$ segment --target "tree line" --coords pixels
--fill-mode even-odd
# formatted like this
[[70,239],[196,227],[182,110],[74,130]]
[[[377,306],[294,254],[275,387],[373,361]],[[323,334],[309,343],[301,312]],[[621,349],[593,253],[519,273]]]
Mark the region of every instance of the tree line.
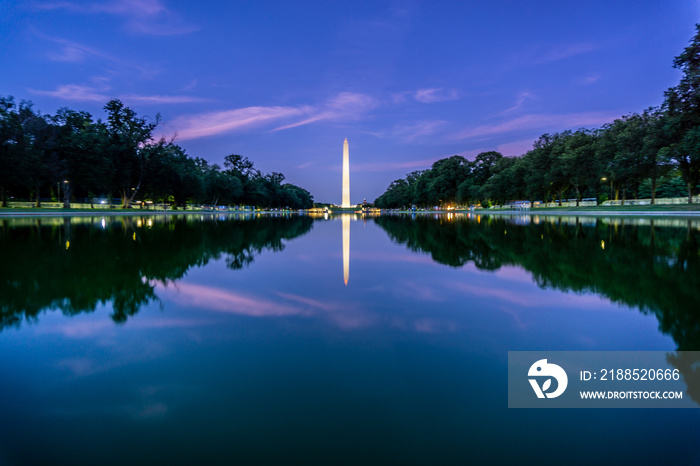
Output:
[[4,208],[11,197],[31,199],[40,207],[42,196],[63,197],[64,207],[70,207],[71,198],[89,198],[106,197],[111,202],[113,195],[120,198],[122,207],[129,208],[138,200],[172,203],[173,208],[184,207],[189,202],[214,206],[236,204],[268,207],[313,208],[313,196],[303,188],[284,182],[283,173],[264,174],[247,158],[237,154],[226,155],[223,168],[202,158],[190,156],[172,140],[153,140],[153,132],[159,123],[159,115],[152,121],[140,116],[117,99],[111,100],[103,107],[107,114],[106,120],[94,120],[90,113],[61,107],[54,115],[43,115],[34,109],[31,102],[23,101],[16,103],[13,97],[0,97],[0,198]]
[[549,201],[573,199],[595,198],[600,202],[610,199],[650,198],[653,205],[657,196],[668,197],[688,196],[688,204],[697,193],[700,180],[700,25],[696,25],[696,34],[691,43],[674,61],[674,67],[682,71],[683,75],[678,85],[667,90],[662,105],[622,117],[599,128],[543,134],[533,145],[533,149],[520,156],[506,157],[496,151],[482,152],[472,161],[457,155],[436,161],[430,169],[410,173],[404,178],[393,181],[382,195],[375,200],[375,205],[384,208],[396,208],[410,206],[436,206],[452,204],[502,204],[514,200]]

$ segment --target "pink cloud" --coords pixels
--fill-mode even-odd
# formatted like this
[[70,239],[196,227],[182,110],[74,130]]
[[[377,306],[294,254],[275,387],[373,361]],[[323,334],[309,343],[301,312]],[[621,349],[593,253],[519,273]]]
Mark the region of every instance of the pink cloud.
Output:
[[413,254],[393,253],[376,251],[370,252],[353,251],[352,256],[352,260],[363,260],[375,262],[406,262],[426,264],[435,264],[428,254],[419,254],[421,255]]
[[306,107],[248,107],[240,109],[185,116],[179,118],[167,125],[178,133],[178,139],[183,140],[193,139],[246,129],[297,116],[310,112],[310,108]]
[[511,107],[501,112],[501,115],[505,115],[505,114],[513,112],[522,108],[524,104],[527,100],[536,98],[535,94],[525,91],[519,94],[515,104]]
[[302,304],[313,309],[320,310],[326,312],[334,312],[340,310],[343,306],[336,303],[329,302],[316,300],[302,296],[287,293],[277,292],[276,294],[281,297],[287,300]]
[[[35,94],[46,95],[63,100],[76,101],[85,101],[106,102],[115,96],[107,93],[111,88],[105,85],[94,87],[82,85],[70,84],[58,86],[56,90],[50,91],[29,89]],[[122,95],[117,97],[127,103],[135,101],[147,104],[168,104],[187,103],[208,101],[208,99],[178,95],[171,96],[163,95]]]
[[49,59],[60,62],[75,63],[82,63],[88,55],[98,55],[87,48],[82,47],[70,44],[66,44],[60,52],[52,52],[48,54]]
[[512,266],[504,266],[492,273],[502,279],[515,282],[527,284],[532,284],[533,281],[531,273],[521,268]]
[[121,14],[133,16],[156,16],[169,11],[160,0],[119,0],[101,5],[93,5],[93,8],[102,10],[103,11],[116,14]]
[[447,122],[440,120],[435,120],[431,121],[423,121],[407,125],[399,125],[395,126],[392,132],[392,135],[407,142],[413,142],[417,139],[427,136],[433,135],[439,128],[444,126]]
[[609,300],[597,295],[586,295],[551,293],[543,292],[533,284],[531,290],[494,288],[490,288],[484,284],[474,285],[459,282],[450,284],[449,287],[469,295],[496,299],[504,303],[511,304],[519,308],[532,308],[559,307],[567,309],[581,309],[608,310],[612,308]]
[[126,95],[119,97],[123,100],[128,101],[136,101],[145,103],[168,104],[203,102],[209,101],[212,99],[207,99],[183,95],[175,95],[171,96],[165,95]]
[[562,114],[532,114],[526,115],[500,123],[494,124],[484,125],[465,130],[455,135],[455,139],[466,139],[503,134],[524,130],[534,130],[541,129],[549,132],[572,128],[578,128],[588,126],[598,126],[611,121],[620,116],[611,114],[599,112],[586,112],[582,113]]
[[156,287],[163,296],[167,299],[176,294],[178,303],[188,305],[196,306],[219,312],[258,317],[300,315],[310,315],[309,310],[255,297],[250,297],[230,291],[213,287],[188,283],[179,283],[175,286],[167,287],[157,282]]
[[459,97],[459,93],[456,89],[434,88],[425,88],[414,91],[405,91],[392,94],[391,99],[394,104],[402,104],[406,102],[410,99],[427,104],[439,102],[457,100]]
[[377,323],[377,318],[373,315],[362,308],[344,303],[328,301],[322,301],[303,296],[286,293],[278,292],[277,295],[288,300],[296,303],[313,310],[315,315],[319,311],[325,313],[328,320],[340,328],[347,330],[351,330],[365,327]]
[[459,98],[457,91],[453,89],[435,88],[427,88],[423,89],[420,89],[415,92],[413,98],[419,102],[428,104],[431,103],[455,100]]
[[272,130],[273,132],[282,130],[291,129],[297,127],[302,126],[326,119],[325,118],[325,115],[319,114],[314,115],[314,116],[289,124],[278,127]]
[[[90,338],[102,336],[110,330],[115,328],[114,323],[108,320],[101,320],[97,321],[71,321],[67,323],[53,326],[42,327],[39,333],[55,334],[59,334],[64,337],[73,339]],[[202,320],[161,318],[155,319],[142,319],[130,319],[124,326],[133,329],[154,329],[177,328],[187,328],[212,324],[210,322]]]
[[321,301],[303,296],[287,293],[278,292],[277,295],[288,302],[277,302],[267,299],[243,295],[235,292],[213,287],[188,283],[179,283],[174,286],[166,287],[159,283],[155,283],[160,295],[165,299],[171,299],[170,294],[177,294],[177,303],[195,306],[218,312],[256,317],[302,316],[326,315],[327,320],[344,329],[354,329],[367,326],[377,321],[376,317],[362,309],[339,303]]
[[243,130],[266,125],[277,124],[282,121],[294,118],[303,117],[302,119],[276,127],[271,131],[279,131],[321,121],[344,121],[357,119],[367,112],[375,108],[378,104],[376,100],[367,95],[347,92],[343,92],[319,105],[308,105],[292,107],[288,106],[265,107],[261,106],[249,107],[231,110],[179,117],[168,125],[171,130],[177,133],[180,140],[186,140]]
[[377,103],[373,98],[364,94],[347,92],[342,92],[335,97],[329,100],[326,105],[328,108],[336,111],[340,114],[356,113],[360,113],[376,107]]
[[454,283],[452,287],[466,294],[473,296],[479,296],[497,299],[517,306],[526,308],[542,306],[546,303],[547,299],[534,299],[531,294],[526,294],[516,291],[506,290],[499,288],[489,288],[482,285],[477,286],[463,283]]
[[438,333],[445,333],[457,331],[457,327],[456,323],[448,321],[432,319],[420,319],[414,322],[414,327],[416,331],[423,333],[429,333],[433,334]]
[[406,102],[407,98],[410,93],[408,92],[399,92],[401,93],[396,93],[391,95],[391,99],[394,104],[401,104]]
[[358,164],[354,164],[350,167],[352,172],[362,172],[366,171],[373,172],[390,171],[402,169],[414,170],[415,169],[428,169],[439,158],[429,158],[430,159],[394,162],[370,162]]
[[110,63],[131,77],[135,71],[146,77],[152,77],[161,72],[150,63],[139,63],[132,59],[124,59],[114,56],[92,47],[58,37],[48,36],[38,32],[39,37],[54,43],[61,47],[61,51],[48,52],[48,58],[54,61],[77,63],[81,63],[85,61],[89,58],[96,58]]
[[377,107],[378,103],[375,99],[365,94],[346,92],[342,92],[319,106],[313,107],[307,107],[311,116],[302,120],[273,129],[273,131],[288,129],[324,120],[329,120],[333,121],[344,120],[344,121],[357,119],[367,112]]
[[93,87],[78,85],[59,85],[55,91],[45,91],[30,89],[30,91],[36,94],[45,95],[64,100],[77,101],[92,101],[105,102],[109,100],[109,96],[103,93],[106,89],[102,88],[98,89]]
[[590,73],[579,80],[580,83],[584,85],[588,85],[592,84],[597,81],[601,78],[601,74],[599,73]]
[[601,48],[597,45],[590,42],[583,43],[564,45],[557,46],[547,51],[539,57],[540,58],[534,61],[539,64],[548,63],[568,58],[593,51]]
[[110,14],[125,17],[127,22],[127,29],[137,33],[152,35],[168,35],[183,34],[195,31],[199,28],[186,22],[182,16],[167,8],[161,0],[114,0],[110,2],[95,3],[59,2],[48,2],[35,5],[38,10],[66,10],[74,13],[91,14]]
[[444,297],[436,291],[435,287],[423,285],[415,281],[405,280],[403,282],[394,287],[394,294],[397,296],[402,296],[421,301],[436,302],[444,301]]

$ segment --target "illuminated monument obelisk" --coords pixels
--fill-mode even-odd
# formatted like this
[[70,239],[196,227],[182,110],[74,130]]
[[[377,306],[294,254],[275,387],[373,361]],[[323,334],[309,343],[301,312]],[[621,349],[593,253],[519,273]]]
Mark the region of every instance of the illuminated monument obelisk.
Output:
[[345,139],[343,149],[343,167],[342,190],[342,201],[341,208],[347,208],[351,207],[350,202],[350,194],[349,171],[349,147],[348,142],[346,137]]
[[[350,208],[349,165],[349,147],[347,138],[345,138],[343,149],[343,167],[342,190],[342,208]],[[350,236],[350,218],[347,214],[342,216],[343,259],[344,282],[347,286],[349,277],[349,258]]]

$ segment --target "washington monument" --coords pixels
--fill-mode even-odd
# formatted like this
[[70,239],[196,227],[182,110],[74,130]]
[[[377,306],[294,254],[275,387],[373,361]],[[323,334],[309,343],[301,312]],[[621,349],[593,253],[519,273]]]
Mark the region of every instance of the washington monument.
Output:
[[349,170],[349,147],[348,142],[346,137],[345,139],[343,149],[343,164],[342,187],[342,201],[341,208],[347,208],[351,207],[350,200],[350,193]]

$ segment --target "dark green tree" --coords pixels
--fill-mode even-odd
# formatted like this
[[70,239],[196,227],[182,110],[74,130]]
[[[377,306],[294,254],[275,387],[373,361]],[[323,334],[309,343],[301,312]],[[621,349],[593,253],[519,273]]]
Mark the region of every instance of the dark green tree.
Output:
[[683,75],[678,85],[667,90],[665,94],[664,109],[666,113],[666,131],[671,143],[662,155],[675,162],[687,185],[688,202],[692,204],[692,197],[700,178],[700,31],[700,25],[696,25],[696,33],[689,46],[678,56],[674,60],[674,68],[680,69]]
[[106,143],[106,128],[104,124],[94,122],[89,112],[76,111],[66,108],[60,108],[53,118],[53,122],[58,126],[58,145],[57,150],[64,167],[63,193],[64,201],[64,207],[69,208],[70,204],[71,192],[80,191],[87,196],[92,207],[96,193],[106,192],[113,174],[112,160],[104,155]]
[[130,208],[133,200],[141,188],[144,180],[148,151],[144,149],[151,140],[152,134],[159,122],[161,116],[157,115],[155,121],[150,123],[144,118],[137,116],[136,112],[125,106],[119,99],[112,99],[103,107],[107,112],[107,144],[106,151],[111,160],[114,167],[114,175],[112,181],[112,187],[118,190],[122,200],[122,207]]

